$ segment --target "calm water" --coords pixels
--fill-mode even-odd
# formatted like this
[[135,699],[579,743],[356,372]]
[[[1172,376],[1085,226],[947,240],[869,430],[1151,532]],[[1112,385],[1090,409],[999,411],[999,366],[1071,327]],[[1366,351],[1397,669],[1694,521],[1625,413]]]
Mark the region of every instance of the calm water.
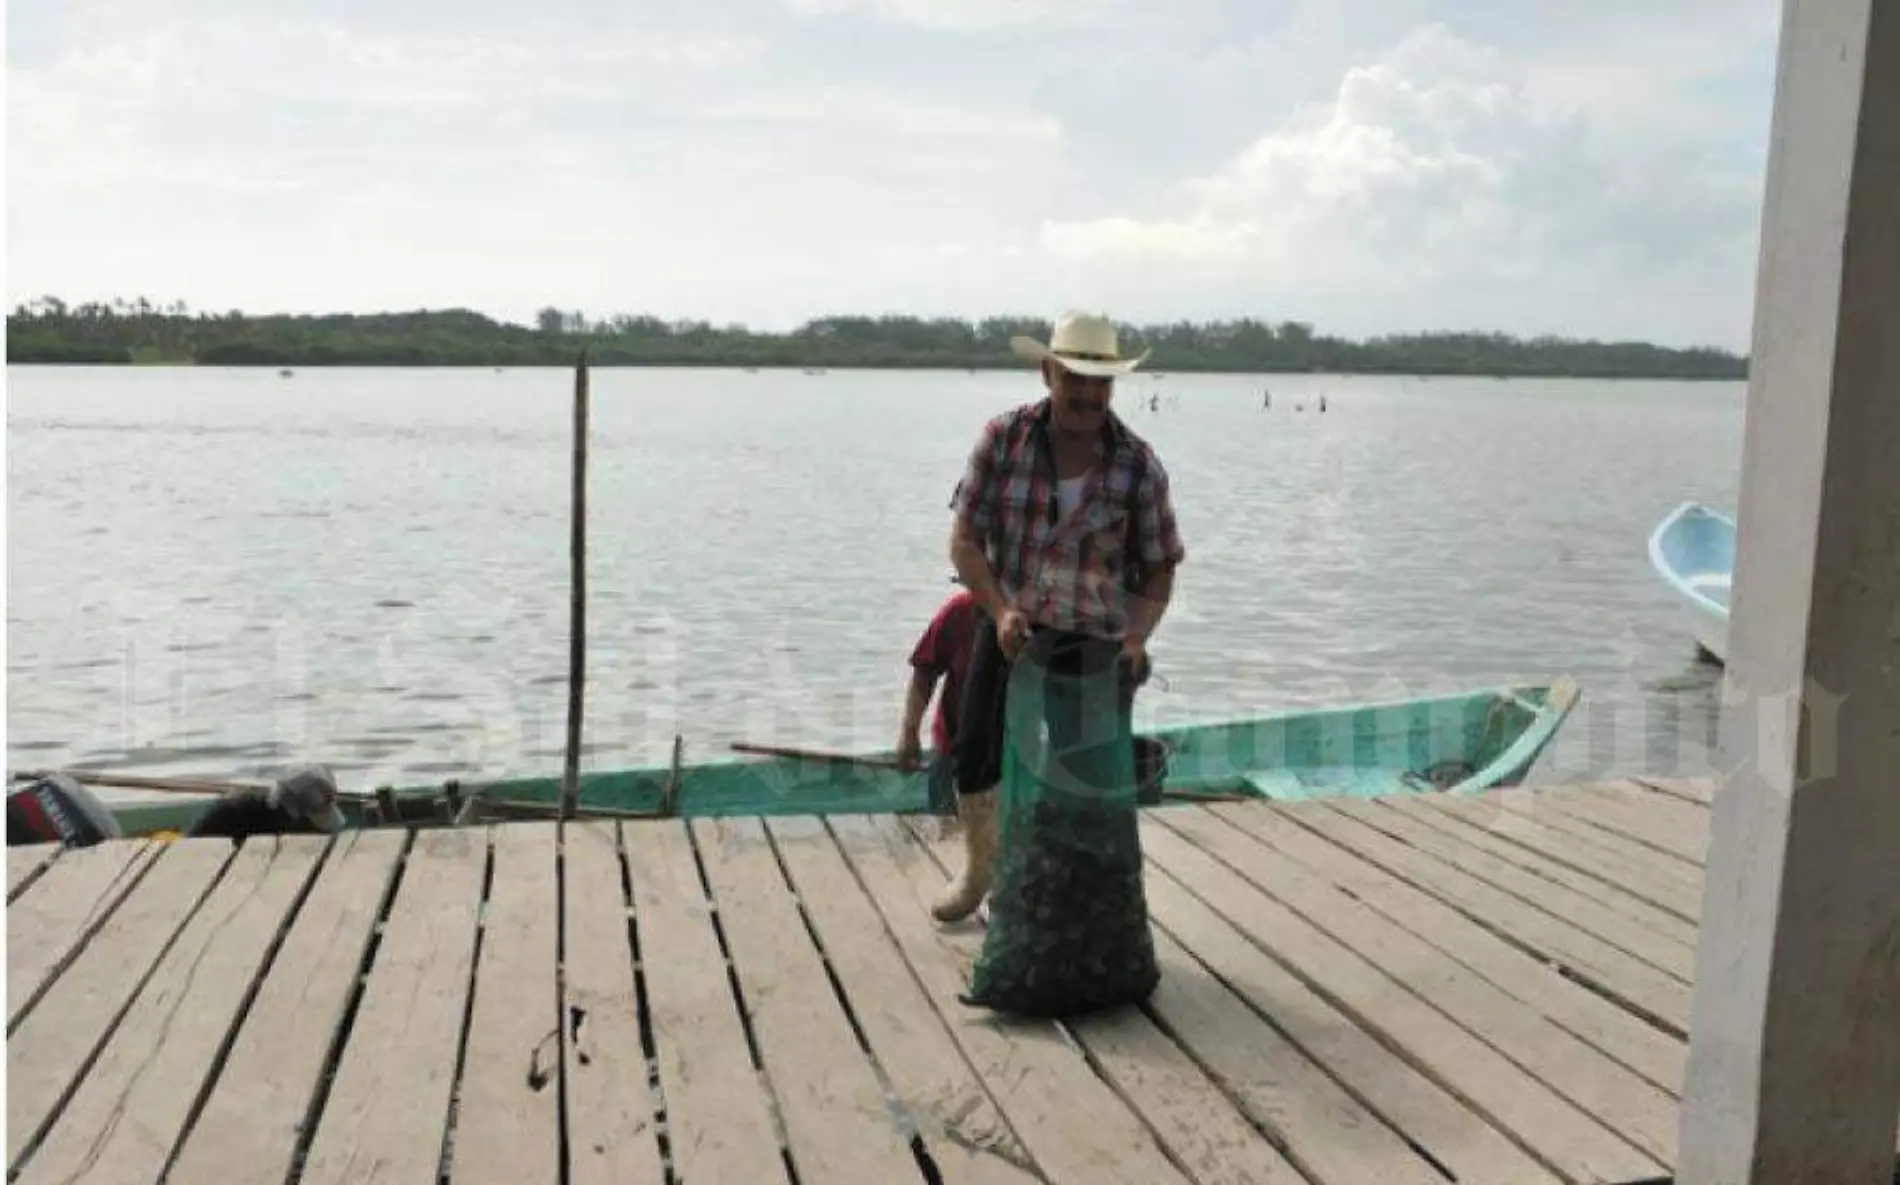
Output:
[[[571,377],[562,371],[458,371],[86,370],[9,368],[7,738],[10,767],[64,764],[144,772],[254,774],[289,759],[325,760],[348,772],[348,784],[560,770],[565,714]],[[1734,505],[1742,429],[1742,385],[1166,375],[1122,384],[1118,407],[1158,448],[1171,474],[1190,559],[1153,652],[1159,677],[1137,706],[1146,723],[1425,693],[1571,674],[1586,698],[1540,771],[1544,777],[1707,770],[1720,679],[1699,665],[1645,559],[1647,531],[1682,498]],[[1027,374],[617,371],[593,374],[586,766],[664,761],[677,731],[691,759],[720,753],[731,740],[882,748],[894,739],[911,642],[948,589],[947,498],[985,417],[1037,393]]]

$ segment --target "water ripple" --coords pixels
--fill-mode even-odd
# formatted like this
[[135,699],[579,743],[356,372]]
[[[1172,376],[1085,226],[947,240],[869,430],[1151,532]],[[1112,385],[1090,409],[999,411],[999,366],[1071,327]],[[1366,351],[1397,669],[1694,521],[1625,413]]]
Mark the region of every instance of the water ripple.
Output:
[[[242,775],[288,759],[326,759],[364,780],[557,772],[566,728],[569,413],[564,372],[307,371],[288,386],[238,371],[9,367],[9,745],[13,762]],[[1554,773],[1706,770],[1718,695],[1647,567],[1643,541],[1654,521],[1684,497],[1733,506],[1743,407],[1741,386],[1274,377],[1275,409],[1260,411],[1256,377],[1168,375],[1161,411],[1129,398],[1125,414],[1168,464],[1190,557],[1153,650],[1159,675],[1138,706],[1148,722],[1446,691],[1505,680],[1579,677],[1587,698],[1546,763]],[[811,377],[619,370],[596,372],[590,475],[587,738],[589,767],[667,760],[675,732],[693,758],[720,755],[733,739],[887,747],[895,737],[911,643],[947,591],[946,501],[982,420],[1036,394],[1026,375],[846,373]]]

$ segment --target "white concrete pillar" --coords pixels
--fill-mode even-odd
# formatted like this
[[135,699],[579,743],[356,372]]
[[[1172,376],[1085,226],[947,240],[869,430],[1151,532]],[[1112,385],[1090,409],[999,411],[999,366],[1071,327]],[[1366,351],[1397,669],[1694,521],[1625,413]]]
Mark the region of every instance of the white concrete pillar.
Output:
[[1724,774],[1716,793],[1677,1181],[1682,1185],[1887,1185],[1893,1178],[1900,1113],[1900,0],[1784,0],[1747,412],[1739,544],[1721,744]]

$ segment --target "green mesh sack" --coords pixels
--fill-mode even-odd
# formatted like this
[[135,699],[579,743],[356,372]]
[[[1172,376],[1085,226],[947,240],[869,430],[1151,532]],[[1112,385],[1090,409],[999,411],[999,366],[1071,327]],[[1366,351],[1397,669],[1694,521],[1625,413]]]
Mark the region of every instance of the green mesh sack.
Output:
[[1130,678],[1114,644],[1042,634],[1033,639],[1014,665],[1007,690],[1000,802],[1000,845],[984,944],[963,1003],[1021,1015],[1057,1018],[1142,1001],[1160,981],[1143,886],[1134,748],[1123,684]]

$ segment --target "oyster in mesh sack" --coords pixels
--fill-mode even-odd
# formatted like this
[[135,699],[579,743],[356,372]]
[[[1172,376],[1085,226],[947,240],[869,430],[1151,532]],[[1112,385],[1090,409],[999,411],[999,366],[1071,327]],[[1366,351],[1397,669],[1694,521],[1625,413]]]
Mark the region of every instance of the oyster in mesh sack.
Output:
[[963,1003],[1029,1016],[1063,1017],[1141,1001],[1157,987],[1159,974],[1144,892],[1128,676],[1109,650],[1106,656],[1083,649],[1081,655],[1032,645],[1018,661],[1009,685],[998,860],[984,945]]

